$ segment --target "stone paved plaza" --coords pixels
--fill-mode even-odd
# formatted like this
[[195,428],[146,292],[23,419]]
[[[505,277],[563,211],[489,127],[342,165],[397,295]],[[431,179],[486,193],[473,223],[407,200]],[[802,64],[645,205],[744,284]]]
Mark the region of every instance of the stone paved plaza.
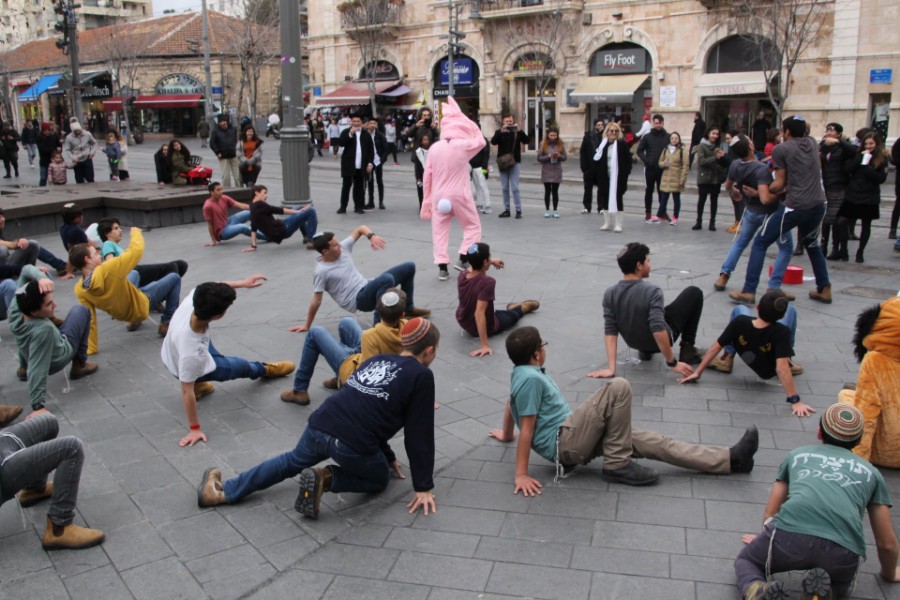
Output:
[[[468,355],[478,344],[455,325],[455,281],[440,282],[431,260],[430,226],[418,218],[409,154],[385,168],[388,210],[337,216],[338,161],[316,158],[311,182],[322,228],[344,235],[362,222],[387,239],[387,249],[374,253],[362,239],[353,255],[359,270],[370,278],[403,259],[417,262],[416,305],[429,307],[443,335],[434,371],[440,407],[436,414],[436,515],[408,514],[404,504],[413,496],[410,481],[394,481],[382,495],[326,494],[319,521],[306,521],[293,510],[297,482],[289,480],[233,506],[198,510],[195,491],[205,467],[219,466],[228,477],[294,445],[310,414],[328,395],[319,383],[332,375],[320,360],[310,391],[313,405],[301,408],[278,400],[291,379],[216,383],[216,392],[199,403],[199,416],[210,442],[189,449],[177,446],[187,429],[177,385],[159,360],[160,341],[151,322],[133,334],[101,313],[99,372],[64,391],[65,381],[59,373],[49,381],[48,408],[61,419],[61,434],[79,436],[87,445],[76,522],[105,530],[107,542],[90,550],[44,552],[40,544],[47,505],[20,510],[14,501],[0,507],[0,599],[358,599],[448,600],[517,598],[602,599],[737,599],[732,563],[741,546],[741,532],[756,532],[776,469],[788,450],[816,441],[817,418],[792,418],[779,384],[760,382],[742,362],[730,376],[708,371],[697,386],[680,386],[660,358],[618,368],[634,387],[633,423],[693,442],[730,445],[751,425],[759,426],[761,447],[751,474],[724,476],[702,475],[655,463],[662,476],[658,485],[639,489],[602,482],[599,461],[554,486],[552,465],[533,455],[531,474],[544,483],[543,495],[531,499],[513,495],[515,447],[487,438],[488,429],[500,426],[512,369],[501,338],[490,341],[495,355],[477,360]],[[498,304],[530,298],[541,300],[541,308],[521,323],[538,327],[549,342],[547,368],[573,406],[583,402],[604,383],[584,376],[604,364],[601,293],[621,277],[614,257],[625,241],[645,241],[653,252],[651,281],[664,288],[669,301],[686,285],[697,284],[706,296],[697,345],[708,346],[724,328],[733,305],[711,286],[729,244],[730,205],[720,211],[719,232],[691,232],[692,208],[677,227],[642,223],[642,185],[627,193],[625,233],[600,232],[598,215],[580,216],[580,185],[563,185],[561,220],[543,219],[542,188],[531,179],[523,184],[524,219],[499,219],[500,182],[490,178],[495,214],[483,217],[484,238],[507,267],[496,275]],[[206,227],[203,223],[148,231],[146,261],[182,258],[190,263],[181,296],[201,282],[264,273],[270,279],[262,288],[238,291],[238,299],[224,319],[213,324],[212,339],[221,352],[262,360],[298,360],[304,335],[286,331],[306,317],[314,255],[295,238],[245,255],[243,238],[205,249]],[[856,314],[877,300],[900,289],[900,265],[882,228],[875,228],[865,264],[830,264],[836,301],[827,307],[806,298],[811,282],[787,288],[798,295],[797,359],[807,370],[796,381],[803,400],[820,410],[833,402],[843,383],[855,381],[857,367],[849,346]],[[6,322],[0,325],[0,403],[27,405],[27,386],[15,378],[16,350]],[[882,582],[868,525],[869,561],[863,565],[853,598],[900,599],[900,586]],[[268,157],[261,176],[276,204],[281,197],[281,175],[274,144],[267,143]],[[158,143],[131,149],[132,177],[153,182],[151,155]],[[335,332],[343,312],[327,298],[315,322]],[[73,281],[63,281],[55,295],[63,315],[74,304]],[[884,471],[892,494],[900,498],[900,475]],[[37,238],[54,252],[62,252],[58,235]],[[406,465],[401,437],[391,444]],[[745,256],[730,287],[741,285]],[[565,171],[573,179],[578,164],[570,160]],[[450,242],[457,245],[462,234],[455,225]],[[807,258],[794,259],[811,277]],[[22,180],[37,175],[24,164]],[[620,362],[630,357],[620,345]]]

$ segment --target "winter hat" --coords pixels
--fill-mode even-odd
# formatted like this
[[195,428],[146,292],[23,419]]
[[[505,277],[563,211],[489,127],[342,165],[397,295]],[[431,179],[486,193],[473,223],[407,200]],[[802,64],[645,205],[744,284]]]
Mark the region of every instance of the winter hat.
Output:
[[70,122],[70,128],[73,132],[82,130],[82,127],[79,121],[75,118],[73,118]]
[[822,430],[837,441],[846,442],[854,441],[862,436],[864,427],[862,416],[859,410],[853,405],[846,403],[835,403],[828,407],[821,418],[821,424]]
[[50,131],[51,131],[53,126],[51,123],[47,122],[42,122],[40,126],[40,128],[41,132]]
[[426,319],[420,317],[416,317],[408,321],[401,329],[401,344],[405,347],[411,346],[420,341],[427,334],[431,327],[431,323]]

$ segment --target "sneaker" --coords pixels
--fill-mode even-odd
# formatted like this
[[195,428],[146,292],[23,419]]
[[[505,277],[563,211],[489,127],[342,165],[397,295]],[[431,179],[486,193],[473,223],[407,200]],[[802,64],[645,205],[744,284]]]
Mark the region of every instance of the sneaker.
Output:
[[16,371],[16,375],[18,380],[23,382],[27,381],[27,369],[25,368],[19,367]]
[[214,392],[215,388],[213,382],[195,382],[193,386],[194,390],[195,398],[197,400]]
[[169,327],[169,323],[160,323],[158,327],[158,333],[159,337],[165,338],[167,334]]
[[73,361],[69,374],[70,379],[75,380],[88,376],[96,372],[98,369],[97,363],[85,361],[80,363]]
[[319,513],[321,500],[323,493],[331,489],[332,473],[330,467],[322,468],[305,468],[300,475],[300,489],[295,504],[295,511],[311,519],[317,519]]
[[585,208],[581,210],[581,215],[590,214],[591,211],[589,209]]
[[197,503],[200,508],[210,507],[225,504],[226,502],[221,482],[221,471],[217,468],[207,468],[202,477],[201,482],[197,490]]
[[809,297],[813,300],[827,304],[832,304],[832,298],[831,285],[824,287],[821,291],[817,290],[811,290],[809,293]]
[[801,365],[796,363],[789,359],[789,363],[790,369],[792,376],[796,376],[800,375],[804,373],[804,367]]
[[21,406],[0,405],[0,428],[12,422],[22,413],[23,409]]
[[783,589],[783,585],[781,581],[770,582],[757,581],[748,586],[743,595],[743,600],[788,600],[791,596]]
[[[795,295],[784,290],[785,289],[777,288],[781,290],[784,295],[785,299],[791,302],[797,299]],[[765,291],[767,292],[774,291],[775,288],[769,288]]]
[[482,212],[487,215],[492,214],[493,211],[491,207],[486,207]]
[[266,362],[264,363],[265,371],[263,377],[268,378],[282,377],[290,374],[294,371],[296,366],[294,362],[290,361],[277,361],[279,362],[270,363]]
[[522,217],[522,212],[521,210],[517,210],[515,216],[516,219],[521,219]]
[[759,436],[756,426],[750,426],[745,432],[741,439],[733,446],[729,449],[731,473],[748,473],[752,471],[754,464],[753,458],[759,447]]
[[133,332],[140,328],[142,324],[142,321],[134,321],[128,323],[126,328],[128,332]]
[[649,485],[657,482],[659,477],[658,473],[653,469],[640,465],[637,461],[632,459],[627,466],[619,469],[613,470],[602,469],[601,474],[601,478],[605,481],[612,483],[618,483],[627,485],[638,486]]
[[441,269],[440,268],[438,277],[439,281],[445,281],[449,279],[449,271],[446,269]]
[[52,482],[46,482],[43,488],[39,490],[22,489],[16,496],[21,507],[26,508],[34,505],[52,496],[53,484]]
[[672,217],[669,224],[675,226],[673,225],[677,225],[678,221],[678,218],[676,217]]
[[53,533],[54,525],[47,516],[47,525],[42,540],[42,546],[44,550],[67,549],[80,549],[92,547],[100,544],[105,540],[105,536],[103,532],[98,530],[81,527],[71,523],[63,527],[61,534],[57,535]]
[[339,389],[339,381],[338,377],[334,377],[323,381],[323,385],[326,389],[330,389],[335,390]]
[[379,204],[378,208],[381,210],[387,209],[384,203],[385,202],[379,202]]
[[698,349],[692,344],[682,343],[680,349],[678,360],[691,365],[695,365],[700,363],[707,349]]
[[730,278],[730,275],[726,273],[720,273],[719,277],[714,283],[714,289],[717,291],[724,291]]
[[545,219],[551,217],[551,213],[548,209],[548,211],[545,211],[544,216]]
[[638,353],[638,358],[643,362],[647,362],[651,360],[652,360],[653,354],[654,353],[639,350]]
[[310,404],[310,398],[307,391],[298,391],[293,389],[281,393],[280,398],[284,402],[296,404],[302,406],[306,406]]
[[404,312],[404,316],[408,318],[414,318],[416,317],[427,318],[431,316],[432,312],[429,308],[413,308]]
[[465,263],[460,260],[459,260],[453,264],[453,268],[457,271],[459,272],[466,271],[467,267],[466,263]]
[[558,211],[554,211],[552,216],[554,219],[558,219],[560,218],[560,214]]
[[501,218],[508,218],[512,215],[511,214],[509,210],[510,209],[506,209],[498,215],[500,219]]
[[645,222],[647,222],[651,224],[659,224],[661,221],[660,217],[652,216]]
[[728,374],[733,372],[734,357],[724,352],[721,356],[714,359],[708,364],[710,368],[721,373]]
[[802,582],[802,591],[801,600],[833,600],[830,575],[827,571],[821,568],[817,568],[808,571]]
[[755,305],[755,293],[734,292],[730,292],[729,296],[733,301],[738,303],[750,305]]

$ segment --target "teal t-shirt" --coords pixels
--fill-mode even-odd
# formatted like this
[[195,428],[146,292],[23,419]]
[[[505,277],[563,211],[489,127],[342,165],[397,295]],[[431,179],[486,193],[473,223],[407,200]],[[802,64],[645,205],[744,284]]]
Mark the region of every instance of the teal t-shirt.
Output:
[[123,253],[123,249],[119,245],[114,242],[108,240],[103,243],[101,250],[101,256],[105,261],[107,255],[111,254],[115,257],[119,256]]
[[559,428],[572,412],[556,384],[545,372],[543,368],[527,365],[513,367],[511,378],[511,410],[516,426],[520,428],[520,417],[537,415],[537,419],[531,447],[545,459],[555,462],[557,433]]
[[794,449],[781,464],[776,479],[789,485],[788,497],[775,518],[776,527],[791,532],[817,536],[834,542],[861,556],[865,557],[865,541],[862,522],[864,513],[870,504],[891,505],[890,495],[881,474],[873,465],[848,450],[831,445],[819,444]]

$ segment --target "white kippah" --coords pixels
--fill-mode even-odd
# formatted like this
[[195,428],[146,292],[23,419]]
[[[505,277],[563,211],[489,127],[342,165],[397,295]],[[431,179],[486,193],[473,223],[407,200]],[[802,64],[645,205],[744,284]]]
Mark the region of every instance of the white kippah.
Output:
[[382,295],[381,299],[381,303],[386,307],[391,307],[397,305],[400,299],[399,295],[394,291],[389,291]]

